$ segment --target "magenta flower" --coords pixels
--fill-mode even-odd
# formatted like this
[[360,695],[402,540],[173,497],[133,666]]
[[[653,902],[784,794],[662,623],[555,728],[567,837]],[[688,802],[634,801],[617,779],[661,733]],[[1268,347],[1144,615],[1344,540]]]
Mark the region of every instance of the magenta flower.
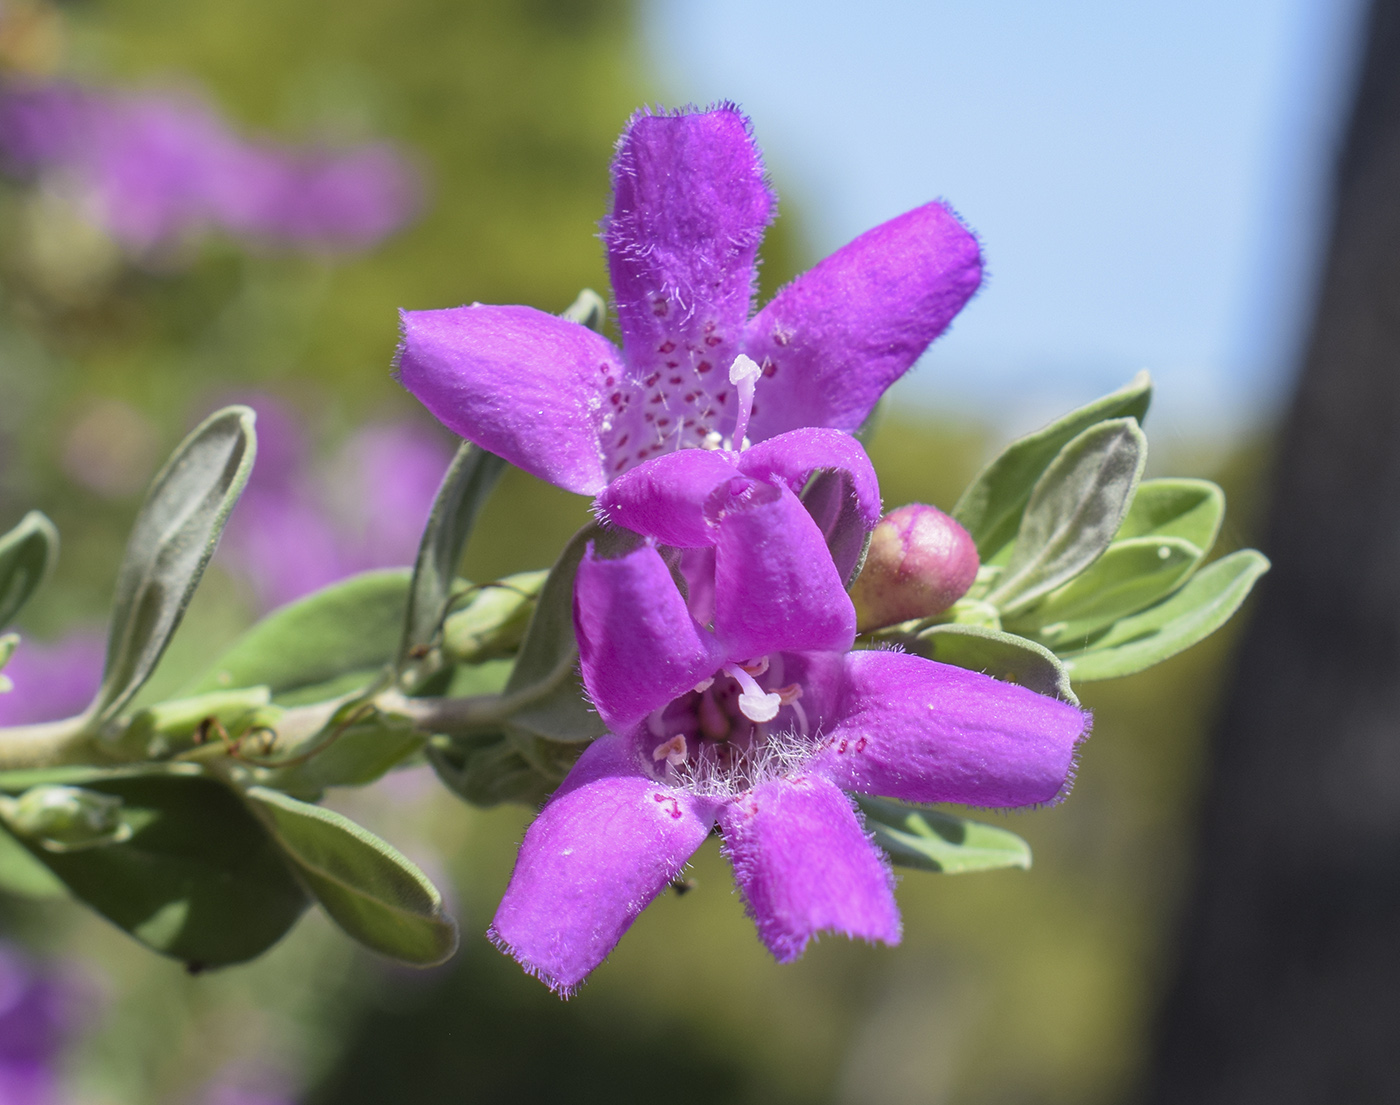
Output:
[[0,726],[15,726],[70,717],[82,711],[95,695],[101,681],[106,649],[106,635],[100,629],[78,630],[50,644],[24,638],[2,673],[14,684],[9,692],[0,694]]
[[685,447],[760,444],[803,427],[849,432],[861,425],[883,393],[945,328],[980,284],[981,267],[977,242],[945,206],[931,202],[862,235],[789,285],[752,319],[756,254],[775,204],[747,121],[732,104],[709,111],[635,115],[622,136],[613,168],[614,208],[602,225],[623,349],[583,326],[525,306],[488,306],[404,312],[398,371],[402,383],[449,428],[537,476],[577,493],[595,495],[627,470]]
[[[580,566],[574,602],[584,684],[611,732],[589,746],[527,833],[511,880],[491,928],[491,938],[553,989],[567,996],[602,962],[641,910],[674,879],[716,824],[761,940],[781,963],[797,958],[814,935],[822,930],[893,944],[901,938],[891,872],[843,790],[927,802],[1013,807],[1054,801],[1068,788],[1075,747],[1087,732],[1088,716],[1074,706],[980,674],[891,651],[852,651],[853,626],[841,637],[821,618],[805,648],[790,622],[763,613],[734,630],[717,620],[713,632],[692,617],[658,549],[648,543],[617,559],[604,559],[590,549]],[[818,580],[808,613],[813,616],[840,583]],[[739,593],[761,601],[762,569],[739,581]]]
[[57,1105],[61,1098],[57,1064],[61,1051],[83,1019],[84,1006],[92,999],[78,979],[65,971],[41,970],[7,945],[0,945],[0,1101],[8,1105]]
[[333,152],[243,140],[207,105],[186,95],[105,93],[66,84],[12,86],[0,93],[0,156],[10,171],[55,173],[79,190],[91,216],[125,247],[142,254],[200,231],[214,229],[257,242],[331,251],[365,249],[402,226],[418,208],[420,188],[416,175],[399,156],[382,143]]

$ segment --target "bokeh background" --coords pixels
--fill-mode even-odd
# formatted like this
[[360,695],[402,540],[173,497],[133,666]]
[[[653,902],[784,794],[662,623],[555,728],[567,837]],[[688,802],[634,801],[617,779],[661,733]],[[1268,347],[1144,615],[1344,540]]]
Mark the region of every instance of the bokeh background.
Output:
[[[8,162],[0,197],[0,529],[37,507],[56,520],[65,541],[58,572],[20,624],[39,683],[84,700],[126,527],[159,460],[204,413],[232,397],[257,405],[266,442],[255,483],[150,695],[178,688],[266,607],[358,567],[406,561],[450,441],[390,379],[397,309],[514,301],[560,311],[582,287],[608,287],[595,224],[607,206],[611,144],[637,105],[736,99],[751,113],[783,206],[763,250],[762,297],[858,232],[936,195],[949,199],[981,235],[992,277],[955,326],[886,404],[870,444],[887,502],[950,505],[981,464],[1009,438],[1150,368],[1159,382],[1151,472],[1217,478],[1231,503],[1220,552],[1251,543],[1262,516],[1261,475],[1305,332],[1326,219],[1329,166],[1349,98],[1362,12],[1355,0],[1184,2],[1170,5],[884,0],[866,5],[718,0],[242,0],[7,0],[0,8],[0,57],[11,89],[71,80],[107,95],[169,95],[204,104],[245,140],[337,156],[381,142],[414,185],[385,232],[351,244],[199,222],[152,246],[102,225],[73,166]],[[331,801],[382,834],[449,888],[464,937],[457,959],[435,971],[406,972],[359,951],[314,913],[260,963],[193,978],[62,900],[0,899],[10,993],[49,1000],[56,1101],[94,1105],[560,1101],[1092,1103],[1127,1100],[1143,1080],[1192,853],[1207,733],[1234,639],[1228,631],[1145,675],[1085,689],[1097,719],[1070,802],[1006,820],[1035,850],[1034,870],[951,878],[909,873],[899,886],[906,940],[893,951],[828,938],[782,969],[762,952],[712,840],[697,858],[695,892],[658,900],[577,998],[561,1005],[483,939],[530,810],[466,808],[419,768]],[[547,565],[586,514],[586,503],[512,472],[486,510],[463,569],[474,580]]]

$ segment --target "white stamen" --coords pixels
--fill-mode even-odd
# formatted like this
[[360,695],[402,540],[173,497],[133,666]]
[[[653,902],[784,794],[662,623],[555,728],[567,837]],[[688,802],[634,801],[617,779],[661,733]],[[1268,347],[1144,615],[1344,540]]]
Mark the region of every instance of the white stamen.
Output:
[[770,663],[769,656],[765,655],[756,659],[748,661],[740,665],[745,671],[756,678],[766,673],[769,669]]
[[664,759],[671,767],[677,767],[684,763],[687,757],[687,743],[683,734],[678,734],[668,741],[657,746],[653,752],[653,760],[658,763]]
[[710,677],[701,681],[694,686],[693,690],[697,693],[702,693],[710,688],[714,683],[714,678]]
[[774,720],[781,705],[781,695],[765,692],[751,675],[739,665],[731,663],[724,666],[724,670],[740,684],[742,691],[737,701],[741,712],[750,720],[758,724]]
[[648,717],[647,721],[648,729],[652,736],[660,739],[665,737],[666,728],[664,724],[664,714],[667,706],[662,706],[653,711]]
[[738,406],[735,428],[731,439],[735,450],[742,450],[746,445],[748,424],[754,400],[756,384],[762,373],[760,366],[746,355],[740,354],[732,364],[729,374],[730,383],[737,388]]

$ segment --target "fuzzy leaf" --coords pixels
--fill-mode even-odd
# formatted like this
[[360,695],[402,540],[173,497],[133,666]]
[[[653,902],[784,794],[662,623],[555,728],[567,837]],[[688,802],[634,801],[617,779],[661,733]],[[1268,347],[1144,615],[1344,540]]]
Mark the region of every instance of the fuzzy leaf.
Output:
[[67,889],[58,878],[9,832],[0,829],[0,892],[36,899],[44,899],[67,896]]
[[226,787],[207,778],[171,775],[88,781],[87,788],[121,799],[121,818],[130,835],[122,843],[58,853],[30,844],[30,852],[86,904],[154,950],[202,969],[245,961],[263,953],[287,931],[306,907],[305,895],[265,830]]
[[505,461],[473,444],[464,441],[452,462],[437,493],[419,549],[411,583],[402,639],[398,653],[399,666],[433,644],[440,630],[450,602],[458,565],[478,514],[506,468]]
[[403,626],[410,578],[406,568],[361,573],[273,611],[245,632],[187,693],[192,695],[245,687],[268,686],[275,698],[283,698],[297,691],[317,687],[347,673],[360,674],[365,682],[393,660]]
[[461,664],[475,664],[513,654],[522,641],[548,571],[534,571],[520,573],[476,587],[466,605],[448,615],[443,627],[443,651],[451,661]]
[[1026,506],[1007,567],[986,601],[999,608],[1004,619],[1029,607],[1035,600],[1076,576],[1103,553],[1117,532],[1132,498],[1146,460],[1146,441],[1135,419],[1125,418],[1098,423],[1068,443],[1039,479]]
[[1224,515],[1225,503],[1223,491],[1210,480],[1172,478],[1141,481],[1115,540],[1139,537],[1177,537],[1188,541],[1207,554],[1214,544]]
[[408,720],[375,712],[371,716],[347,725],[339,725],[320,750],[304,760],[284,767],[269,769],[258,777],[262,785],[311,801],[317,800],[326,788],[334,786],[365,786],[377,780],[423,748],[425,737]]
[[505,733],[496,731],[455,738],[435,737],[426,748],[427,758],[442,782],[455,793],[474,806],[490,807],[506,801],[536,806],[542,805],[557,783],[557,779],[549,778],[534,765]]
[[235,405],[210,416],[184,440],[154,480],[135,523],[118,577],[103,682],[90,710],[100,721],[114,716],[150,676],[178,626],[218,542],[222,529],[250,474],[256,450],[253,410]]
[[1203,558],[1204,552],[1190,541],[1174,537],[1137,537],[1113,542],[1101,557],[1071,581],[1050,594],[1008,628],[1017,633],[1032,634],[1044,644],[1062,651],[1078,647],[1096,632],[1163,599],[1182,584]]
[[1205,567],[1165,601],[1118,622],[1089,648],[1060,657],[1075,682],[1109,679],[1137,673],[1196,644],[1222,626],[1242,604],[1256,580],[1269,569],[1268,559],[1254,549],[1240,550]]
[[57,556],[59,542],[58,531],[47,517],[38,511],[30,511],[12,530],[0,537],[0,630],[12,622],[52,568]]
[[888,639],[904,646],[908,651],[928,659],[982,673],[1078,705],[1065,669],[1055,654],[1041,644],[1007,632],[970,624],[940,624],[926,628],[909,638],[897,637]]
[[273,833],[314,897],[345,932],[370,948],[404,962],[420,966],[436,965],[450,957],[457,945],[456,923],[443,912],[441,895],[421,871],[387,843],[340,814],[264,788],[250,788],[245,799]]
[[981,561],[986,563],[1016,536],[1022,513],[1040,476],[1065,445],[1089,427],[1106,420],[1130,417],[1143,421],[1151,399],[1152,384],[1147,372],[1141,372],[1125,387],[1076,410],[1044,428],[1012,443],[976,477],[956,503],[951,515],[966,528],[976,543]]
[[895,865],[951,874],[1010,868],[1030,869],[1031,852],[1027,843],[1015,834],[1002,828],[972,821],[928,807],[911,805],[860,795],[855,800],[865,815],[866,828],[873,833],[874,842],[885,850]]

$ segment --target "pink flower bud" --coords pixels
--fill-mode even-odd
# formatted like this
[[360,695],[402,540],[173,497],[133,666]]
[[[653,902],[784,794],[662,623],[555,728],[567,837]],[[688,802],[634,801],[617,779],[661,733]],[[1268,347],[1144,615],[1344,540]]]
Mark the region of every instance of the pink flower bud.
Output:
[[943,612],[968,591],[976,576],[980,564],[973,540],[962,526],[935,507],[914,503],[899,508],[884,516],[873,532],[866,563],[851,592],[861,632]]

